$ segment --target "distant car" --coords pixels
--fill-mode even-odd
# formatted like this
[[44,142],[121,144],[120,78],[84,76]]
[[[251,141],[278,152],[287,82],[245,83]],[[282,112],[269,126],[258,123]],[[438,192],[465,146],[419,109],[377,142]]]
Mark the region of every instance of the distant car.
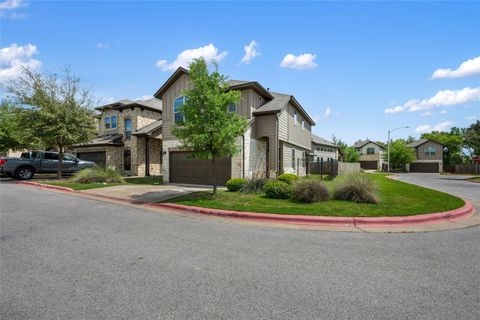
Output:
[[[57,172],[59,153],[57,152],[33,151],[35,152],[23,152],[20,158],[0,158],[0,175],[6,176],[22,180],[31,179],[35,173],[53,173]],[[71,174],[79,171],[83,169],[95,166],[95,162],[81,160],[70,154],[64,154],[62,164],[62,173]]]

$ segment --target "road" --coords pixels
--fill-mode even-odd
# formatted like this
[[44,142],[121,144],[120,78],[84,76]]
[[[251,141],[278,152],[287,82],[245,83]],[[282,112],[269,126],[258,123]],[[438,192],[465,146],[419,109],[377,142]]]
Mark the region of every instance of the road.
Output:
[[284,229],[228,223],[149,211],[11,184],[1,183],[0,187],[1,203],[1,319],[330,319],[480,319],[480,227],[440,232],[395,234],[330,232]]

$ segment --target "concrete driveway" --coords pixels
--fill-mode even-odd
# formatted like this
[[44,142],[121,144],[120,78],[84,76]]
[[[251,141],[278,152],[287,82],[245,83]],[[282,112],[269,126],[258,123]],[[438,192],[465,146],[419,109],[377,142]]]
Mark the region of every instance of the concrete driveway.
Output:
[[470,199],[478,208],[480,205],[480,184],[464,180],[471,176],[459,175],[444,175],[429,173],[401,173],[394,176],[395,179],[444,192],[463,198]]

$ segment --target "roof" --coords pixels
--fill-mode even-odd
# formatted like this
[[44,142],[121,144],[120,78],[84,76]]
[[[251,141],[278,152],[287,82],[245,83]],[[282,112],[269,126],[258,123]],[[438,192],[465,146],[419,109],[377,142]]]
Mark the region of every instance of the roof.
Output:
[[273,114],[282,111],[290,101],[300,112],[307,121],[313,126],[315,123],[313,120],[298,102],[293,95],[286,94],[282,93],[270,92],[274,99],[269,101],[260,107],[256,109],[253,113],[255,115]]
[[407,147],[413,148],[420,147],[418,146],[425,144],[423,143],[430,142],[428,141],[434,142],[443,146],[444,145],[440,143],[433,140],[427,139],[419,139],[407,144]]
[[80,147],[101,146],[106,145],[119,146],[123,146],[122,139],[123,135],[119,133],[115,132],[116,133],[108,133],[98,136],[90,142],[88,143],[78,144],[72,146],[74,147]]
[[162,120],[157,120],[139,129],[132,134],[135,135],[149,135],[153,132],[157,130],[161,129],[162,125]]
[[112,103],[102,106],[96,108],[96,110],[115,109],[120,110],[128,108],[137,107],[159,112],[162,112],[162,100],[155,98],[144,100],[138,100],[132,101],[134,100],[125,99]]
[[331,146],[329,147],[339,148],[334,143],[316,135],[312,134],[311,137],[313,143],[320,145]]
[[374,141],[368,140],[369,139],[362,141],[360,141],[358,142],[353,145],[354,148],[361,148],[368,143],[372,143],[384,149],[385,147],[385,146]]

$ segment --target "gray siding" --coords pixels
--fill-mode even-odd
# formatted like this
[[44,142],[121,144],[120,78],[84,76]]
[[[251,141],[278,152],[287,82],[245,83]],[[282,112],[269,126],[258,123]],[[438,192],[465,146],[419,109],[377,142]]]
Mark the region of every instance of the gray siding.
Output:
[[[443,160],[443,146],[433,141],[429,141],[425,143],[416,148],[416,156],[418,160]],[[436,154],[434,155],[427,155],[426,156],[425,151],[428,147],[435,147],[436,149]]]
[[[303,118],[301,114],[293,105],[289,103],[286,108],[287,114],[288,125],[287,126],[288,131],[287,135],[288,139],[286,141],[292,144],[297,145],[309,150],[311,149],[311,127],[309,123],[304,120],[305,127],[304,127],[303,131],[301,122]],[[297,116],[297,122],[295,125],[294,114],[296,110]],[[283,132],[281,135],[283,138],[285,135]]]
[[181,96],[183,91],[187,89],[189,76],[186,74],[182,74],[162,96],[163,109],[162,132],[163,140],[176,140],[176,137],[171,133],[171,129],[174,125],[173,118],[173,103],[175,99]]
[[266,102],[265,100],[252,89],[241,90],[241,99],[237,106],[237,113],[240,115],[249,119],[252,117],[252,112]]

